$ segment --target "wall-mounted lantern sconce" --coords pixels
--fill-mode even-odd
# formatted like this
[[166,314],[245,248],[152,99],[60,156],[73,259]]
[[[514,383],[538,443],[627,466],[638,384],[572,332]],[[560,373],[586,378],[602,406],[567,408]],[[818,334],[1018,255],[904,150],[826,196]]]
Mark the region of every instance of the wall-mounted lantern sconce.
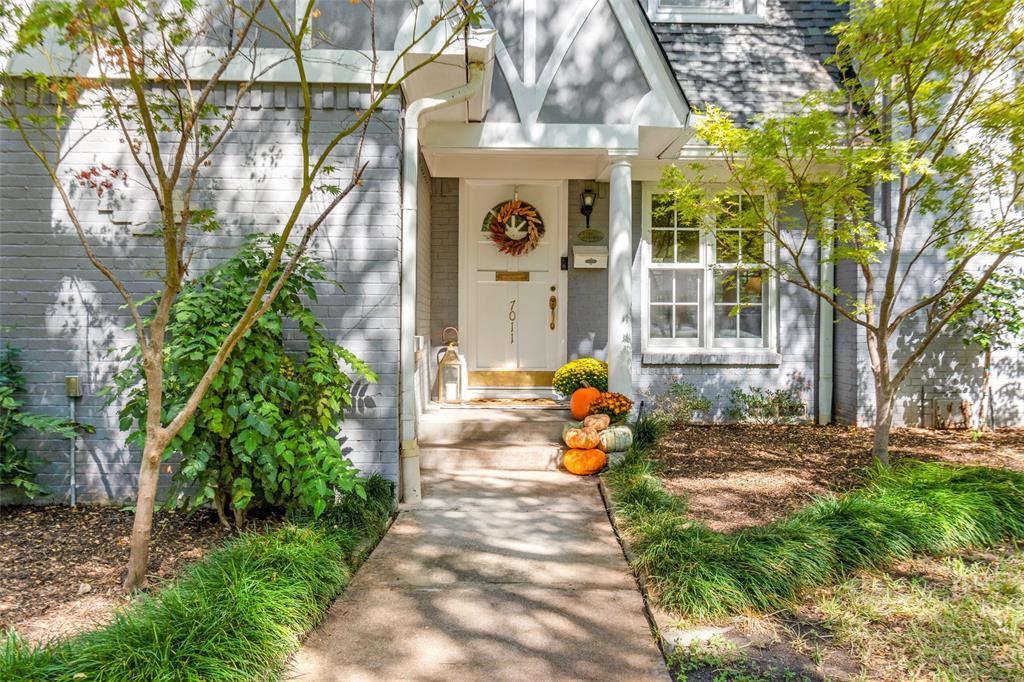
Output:
[[595,194],[592,189],[587,188],[581,194],[581,206],[580,211],[586,218],[586,229],[590,230],[590,218],[594,208]]
[[582,191],[580,197],[581,204],[580,209],[581,214],[586,217],[586,228],[577,235],[582,242],[591,243],[601,242],[604,238],[604,234],[599,230],[590,228],[590,219],[593,212],[596,195],[594,191],[588,188]]

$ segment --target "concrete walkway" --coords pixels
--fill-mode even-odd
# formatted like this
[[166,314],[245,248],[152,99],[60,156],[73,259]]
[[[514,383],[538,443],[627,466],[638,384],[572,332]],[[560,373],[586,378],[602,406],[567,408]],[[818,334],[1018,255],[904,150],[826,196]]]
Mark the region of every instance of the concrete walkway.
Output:
[[552,680],[669,680],[668,674],[643,612],[643,603],[606,516],[595,481],[558,472],[489,470],[434,474],[423,483],[427,498],[418,509],[402,512],[387,535],[292,662],[292,681],[518,680],[541,682]]

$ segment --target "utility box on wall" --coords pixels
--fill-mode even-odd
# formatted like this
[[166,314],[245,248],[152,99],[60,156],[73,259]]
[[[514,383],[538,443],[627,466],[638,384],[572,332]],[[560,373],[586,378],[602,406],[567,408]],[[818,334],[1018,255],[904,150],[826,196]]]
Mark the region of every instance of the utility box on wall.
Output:
[[606,269],[608,261],[608,250],[607,246],[585,246],[577,245],[573,247],[573,267],[576,269]]

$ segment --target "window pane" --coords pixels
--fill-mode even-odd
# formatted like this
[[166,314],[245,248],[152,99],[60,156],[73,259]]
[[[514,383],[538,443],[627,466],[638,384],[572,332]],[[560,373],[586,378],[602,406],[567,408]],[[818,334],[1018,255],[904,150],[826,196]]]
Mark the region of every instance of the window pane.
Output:
[[732,314],[734,306],[728,305],[715,305],[715,338],[737,338],[737,317]]
[[739,334],[741,338],[762,338],[762,309],[759,305],[751,307],[743,307],[739,312]]
[[673,281],[674,273],[670,270],[652,270],[650,274],[651,278],[650,301],[656,303],[669,303],[673,302]]
[[676,306],[675,334],[676,338],[698,338],[699,334],[698,325],[698,306],[694,305],[688,306]]
[[678,247],[677,262],[695,263],[700,261],[699,255],[700,233],[696,230],[679,230],[677,233]]
[[761,303],[764,295],[764,281],[765,283],[764,271],[743,271],[740,275],[740,301],[746,303]]
[[739,261],[739,244],[740,232],[735,230],[719,230],[716,234],[716,259],[718,263],[734,263]]
[[[257,20],[262,24],[286,37],[287,33],[279,17],[272,7],[267,4],[257,13]],[[254,24],[251,30],[256,34],[256,43],[257,47],[278,48],[287,47],[279,37],[270,31],[262,29]],[[297,21],[295,3],[287,2],[278,4],[278,9],[288,24],[294,29]]]
[[700,281],[700,272],[692,270],[687,271],[677,271],[675,277],[676,284],[675,301],[681,303],[693,303],[695,304],[699,302]]
[[737,293],[737,271],[733,270],[719,271],[715,273],[715,303],[728,303],[733,304],[738,302]]
[[652,225],[655,227],[673,227],[675,224],[675,215],[672,209],[672,203],[668,195],[662,194],[657,194],[653,196],[652,207]]
[[650,338],[672,338],[672,307],[667,305],[652,305],[650,309],[650,330],[649,334]]
[[744,230],[742,240],[742,256],[743,262],[752,263],[763,262],[764,256],[764,231]]
[[660,263],[669,263],[674,262],[674,230],[656,229],[652,231],[652,261]]

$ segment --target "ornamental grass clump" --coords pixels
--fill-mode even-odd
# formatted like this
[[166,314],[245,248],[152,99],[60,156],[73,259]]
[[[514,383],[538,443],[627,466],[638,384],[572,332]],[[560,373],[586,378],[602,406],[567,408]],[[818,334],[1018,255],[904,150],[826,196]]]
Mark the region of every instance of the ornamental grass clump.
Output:
[[605,362],[592,358],[582,358],[568,362],[555,372],[552,382],[553,389],[564,398],[569,398],[577,390],[584,387],[591,387],[603,392],[608,390],[608,367]]
[[790,606],[803,592],[835,582],[856,570],[880,570],[917,555],[984,547],[1024,539],[1024,473],[1008,470],[906,461],[891,469],[874,469],[866,486],[850,493],[816,498],[804,508],[772,524],[726,533],[717,532],[684,516],[686,501],[667,492],[658,478],[655,465],[634,447],[623,463],[606,474],[613,505],[634,553],[634,567],[646,576],[648,586],[661,605],[686,617],[717,618],[748,612],[767,612]]
[[313,523],[290,523],[264,534],[245,533],[197,563],[169,588],[141,598],[117,614],[109,626],[34,649],[12,634],[0,646],[0,680],[94,680],[106,682],[135,682],[141,680],[213,680],[226,682],[276,679],[288,657],[298,648],[301,636],[321,619],[329,604],[345,587],[353,568],[383,532],[391,515],[393,495],[391,483],[373,476],[360,487],[367,495],[366,503],[355,492],[344,496]]

